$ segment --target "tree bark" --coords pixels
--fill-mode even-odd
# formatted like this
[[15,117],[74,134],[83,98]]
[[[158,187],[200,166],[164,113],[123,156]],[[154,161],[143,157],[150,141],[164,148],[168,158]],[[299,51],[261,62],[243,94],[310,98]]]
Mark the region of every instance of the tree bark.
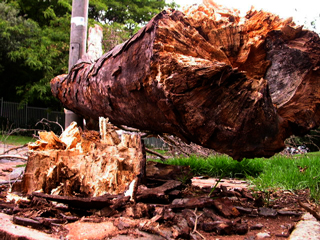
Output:
[[320,40],[317,34],[295,26],[291,19],[284,20],[270,13],[250,10],[244,18],[239,17],[235,11],[222,8],[199,5],[199,7],[192,7],[183,12],[172,10],[166,10],[157,15],[133,37],[105,54],[93,64],[82,62],[73,67],[69,74],[56,77],[51,82],[52,91],[65,107],[86,118],[97,119],[101,116],[106,117],[115,125],[124,125],[154,132],[174,134],[187,142],[193,142],[231,156],[236,159],[271,156],[284,148],[284,140],[292,134],[303,134],[320,125],[320,90],[319,86],[320,76]]

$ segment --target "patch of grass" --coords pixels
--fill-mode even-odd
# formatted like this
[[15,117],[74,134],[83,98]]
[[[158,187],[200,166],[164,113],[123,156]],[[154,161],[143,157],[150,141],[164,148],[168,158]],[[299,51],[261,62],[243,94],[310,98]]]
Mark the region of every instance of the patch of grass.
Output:
[[17,169],[19,167],[26,167],[27,164],[23,164],[19,165],[16,165]]
[[269,159],[260,158],[248,159],[238,162],[225,155],[218,155],[205,158],[200,158],[196,156],[192,156],[188,158],[178,158],[168,159],[165,163],[174,165],[189,166],[192,170],[194,175],[204,175],[212,177],[220,177],[245,178],[255,185],[255,189],[267,192],[280,189],[285,190],[289,190],[310,189],[311,198],[315,199],[316,201],[320,201],[320,162],[319,160],[320,152],[291,156],[276,155]]
[[26,136],[12,135],[8,136],[6,135],[0,134],[0,142],[5,143],[3,144],[19,145],[23,145],[30,142],[34,142],[35,139],[31,137]]
[[252,176],[257,177],[263,170],[263,161],[261,160],[251,161],[247,159],[240,162],[234,160],[230,157],[226,155],[216,155],[206,158],[200,158],[196,156],[192,156],[188,158],[176,158],[168,159],[165,163],[173,165],[190,166],[190,167],[195,175],[205,175],[213,177],[224,176],[222,177],[239,178],[243,178],[247,176]]
[[319,151],[317,152],[310,152],[306,154],[302,154],[296,155],[294,156],[316,156],[320,157],[320,152]]
[[248,178],[259,190],[268,191],[274,189],[293,190],[304,189],[309,188],[311,197],[316,200],[320,200],[320,162],[318,156],[314,156],[312,154],[308,155],[304,155],[291,157],[287,157],[278,155],[264,161],[264,167],[263,171],[257,178],[249,177]]

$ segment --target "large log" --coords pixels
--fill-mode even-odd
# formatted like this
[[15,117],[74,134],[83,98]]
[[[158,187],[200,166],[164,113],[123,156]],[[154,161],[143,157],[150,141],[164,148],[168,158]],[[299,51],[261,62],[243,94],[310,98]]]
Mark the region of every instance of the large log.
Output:
[[320,125],[320,87],[320,40],[317,34],[294,24],[291,19],[284,20],[273,14],[262,11],[250,10],[245,17],[239,17],[237,11],[206,5],[192,7],[184,11],[166,10],[157,15],[133,37],[105,54],[94,63],[81,62],[73,67],[69,74],[56,77],[51,82],[52,92],[67,108],[87,118],[108,117],[113,124],[130,126],[143,130],[150,130],[154,132],[173,134],[188,142],[193,142],[229,155],[236,159],[247,157],[271,156],[284,148],[284,140],[292,134],[301,135]]

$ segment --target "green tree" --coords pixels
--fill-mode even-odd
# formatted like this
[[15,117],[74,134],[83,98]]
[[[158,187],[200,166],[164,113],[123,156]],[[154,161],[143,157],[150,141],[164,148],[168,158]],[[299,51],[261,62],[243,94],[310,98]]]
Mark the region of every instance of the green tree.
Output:
[[115,22],[125,24],[129,21],[133,21],[138,24],[144,24],[149,21],[152,17],[161,11],[166,7],[171,7],[173,8],[178,6],[174,3],[167,4],[164,0],[110,0],[90,0],[89,17],[94,19],[97,21],[105,23]]
[[[20,97],[20,101],[45,106],[49,105],[55,108],[60,107],[60,103],[52,97],[49,81],[55,76],[67,72],[68,55],[70,30],[70,16],[71,6],[69,1],[30,1],[22,0],[20,1],[9,1],[5,6],[11,8],[10,12],[16,20],[9,22],[8,18],[3,20],[7,25],[11,23],[13,29],[19,29],[21,32],[15,32],[15,39],[24,39],[19,44],[13,43],[14,47],[6,50],[5,54],[8,60],[4,77],[7,83],[12,84],[14,82],[15,91]],[[33,25],[32,31],[19,25],[19,20]],[[22,68],[25,74],[20,76],[17,74]],[[8,29],[4,29],[3,36],[9,33]],[[6,93],[1,94],[7,99]],[[10,95],[15,95],[12,91]],[[32,33],[27,35],[28,31]]]
[[[62,106],[52,97],[50,86],[50,80],[55,76],[67,72],[70,32],[70,22],[72,6],[72,0],[7,0],[0,5],[0,49],[0,69],[5,69],[0,74],[2,80],[0,86],[12,86],[9,88],[4,88],[0,89],[0,97],[3,96],[7,99],[7,95],[13,95],[15,99],[32,104],[51,106],[55,108]],[[105,50],[108,50],[115,45],[127,39],[156,14],[161,11],[164,7],[174,7],[175,4],[166,5],[165,0],[90,0],[89,13],[89,24],[99,23],[104,26],[105,32],[104,42]]]
[[116,0],[108,0],[104,1],[96,0],[90,0],[91,7],[89,9],[89,17],[94,19],[97,21],[102,22],[106,24],[117,23],[124,24],[128,30],[135,30],[139,26],[146,24],[152,17],[161,11],[166,7],[171,7],[173,8],[177,6],[175,3],[168,4],[163,0],[124,0],[120,1]]
[[135,33],[144,25],[154,16],[165,8],[175,8],[179,6],[174,2],[167,4],[165,0],[121,0],[123,1],[115,0],[90,0],[89,13],[89,18],[104,25],[104,35],[104,46],[106,50],[108,50],[115,45],[120,43],[127,39]]
[[132,31],[128,30],[127,27],[122,24],[116,23],[109,23],[111,24],[103,25],[103,35],[102,46],[104,51],[106,52],[110,50],[117,45],[129,39],[132,34]]
[[10,6],[5,3],[0,3],[0,37],[1,35],[0,49],[1,53],[8,52],[6,51],[11,51],[24,44],[26,38],[33,37],[33,33],[37,30],[37,24],[31,20],[27,20],[20,16],[18,16],[19,11],[13,7]]
[[[40,29],[38,26],[38,24],[30,19],[26,19],[21,16],[19,16],[19,12],[16,8],[5,3],[0,3],[0,74],[1,78],[0,85],[0,90],[1,96],[8,100],[15,101],[16,99],[16,86],[32,80],[31,76],[30,76],[29,68],[25,66],[24,61],[20,61],[20,60],[13,62],[10,55],[13,51],[18,51],[20,47],[28,46],[28,40],[32,39],[36,36]],[[33,72],[31,75],[34,76],[38,76],[38,72]]]

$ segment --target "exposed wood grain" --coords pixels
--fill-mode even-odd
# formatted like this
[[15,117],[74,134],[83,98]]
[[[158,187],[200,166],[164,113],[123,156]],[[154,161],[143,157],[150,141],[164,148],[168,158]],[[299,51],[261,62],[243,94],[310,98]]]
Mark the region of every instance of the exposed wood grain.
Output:
[[[45,193],[66,196],[73,196],[92,197],[101,196],[107,194],[124,194],[130,196],[133,201],[138,185],[145,176],[145,170],[146,160],[143,143],[139,135],[135,134],[122,134],[121,139],[117,134],[115,130],[111,127],[110,123],[106,123],[106,130],[103,139],[97,138],[97,134],[92,132],[85,132],[81,134],[76,124],[72,124],[63,132],[59,138],[51,132],[42,132],[40,141],[30,144],[32,149],[29,153],[28,161],[22,181],[23,192],[30,194],[35,191],[41,191]],[[44,147],[42,143],[47,143]],[[60,145],[60,149],[56,148]]]
[[302,134],[320,125],[320,40],[317,34],[295,26],[291,19],[284,20],[273,14],[261,11],[250,10],[243,19],[234,11],[216,6],[191,7],[184,12],[172,10],[166,10],[157,15],[133,37],[105,54],[94,63],[82,62],[73,67],[68,75],[58,76],[51,81],[52,92],[67,108],[87,118],[97,119],[101,116],[108,117],[113,124],[124,125],[154,132],[174,134],[187,142],[193,142],[239,159],[247,157],[271,156],[284,148],[284,140],[292,134]]

